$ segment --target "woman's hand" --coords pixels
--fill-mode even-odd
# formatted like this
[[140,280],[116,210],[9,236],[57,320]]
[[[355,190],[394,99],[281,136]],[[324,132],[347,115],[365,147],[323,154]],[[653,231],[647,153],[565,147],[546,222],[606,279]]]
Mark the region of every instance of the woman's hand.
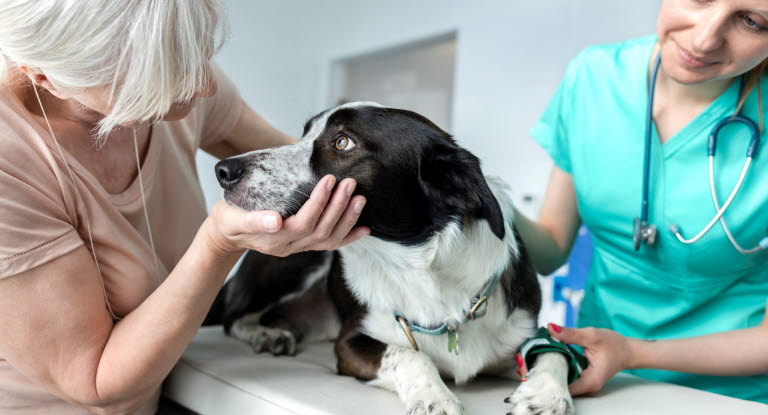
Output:
[[333,250],[352,242],[370,233],[370,229],[366,227],[353,228],[361,213],[366,201],[363,196],[351,197],[357,184],[352,178],[341,181],[334,192],[335,176],[329,175],[321,179],[314,189],[308,200],[296,214],[284,219],[275,211],[244,211],[221,200],[215,204],[205,224],[209,245],[213,251],[222,256],[239,253],[247,249],[252,249],[269,255],[284,257],[297,252],[312,250]]
[[598,392],[607,381],[617,373],[630,367],[632,358],[632,354],[629,339],[611,330],[605,329],[598,329],[591,327],[580,329],[562,327],[549,323],[548,328],[549,332],[552,337],[564,343],[582,346],[590,365],[582,373],[580,377],[568,387],[572,396],[585,395],[590,395]]

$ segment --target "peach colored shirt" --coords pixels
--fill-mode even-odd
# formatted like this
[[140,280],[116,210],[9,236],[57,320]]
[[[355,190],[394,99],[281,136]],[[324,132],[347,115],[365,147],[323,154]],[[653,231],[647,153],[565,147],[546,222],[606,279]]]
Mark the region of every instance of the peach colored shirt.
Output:
[[[47,129],[39,124],[11,91],[0,87],[0,278],[11,277],[68,253],[82,245],[91,250],[85,219],[85,211],[90,219],[94,244],[110,306],[118,317],[125,316],[142,303],[158,286],[183,255],[206,216],[206,207],[196,170],[195,155],[197,148],[222,140],[236,124],[243,103],[234,86],[216,67],[218,90],[214,97],[200,100],[188,116],[179,121],[158,123],[152,127],[148,149],[141,170],[152,232],[162,275],[156,276],[142,204],[138,179],[134,180],[124,192],[117,194],[108,194],[94,176],[62,148],[73,173],[79,194],[75,191],[65,166]],[[0,355],[0,414],[81,414],[87,411],[70,404],[29,380]],[[154,398],[141,413],[154,413],[158,402]]]

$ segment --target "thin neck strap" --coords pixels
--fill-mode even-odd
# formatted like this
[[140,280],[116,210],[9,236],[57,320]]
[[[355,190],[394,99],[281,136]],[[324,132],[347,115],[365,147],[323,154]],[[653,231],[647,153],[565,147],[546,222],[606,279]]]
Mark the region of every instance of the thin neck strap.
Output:
[[[160,280],[159,265],[153,240],[150,224],[141,174],[141,168],[139,158],[138,147],[135,129],[133,129],[133,134],[135,151],[138,171],[138,177],[142,201],[149,238],[154,261],[156,276],[158,283]],[[106,305],[111,317],[115,321],[122,319],[116,315],[112,309],[107,294],[103,277],[97,257],[91,229],[89,216],[87,210],[86,204],[83,202],[83,209],[89,241],[93,258],[100,278],[101,287],[104,295]],[[61,158],[65,165],[69,176],[78,198],[84,201],[74,178],[72,171],[56,138],[44,108],[36,86],[32,85],[36,97],[47,126]]]

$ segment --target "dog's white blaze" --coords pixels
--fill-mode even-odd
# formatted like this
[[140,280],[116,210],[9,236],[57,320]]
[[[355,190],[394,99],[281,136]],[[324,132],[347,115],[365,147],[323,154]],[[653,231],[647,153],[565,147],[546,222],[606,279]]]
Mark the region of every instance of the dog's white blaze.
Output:
[[[461,227],[457,220],[420,246],[406,246],[370,237],[366,237],[341,249],[347,283],[354,295],[368,307],[368,314],[362,322],[361,331],[385,343],[410,347],[408,340],[393,316],[393,312],[397,311],[412,321],[433,324],[447,318],[460,319],[469,310],[472,298],[481,291],[495,274],[504,270],[510,262],[516,260],[518,248],[509,219],[513,217],[512,203],[496,180],[489,179],[488,183],[498,200],[506,219],[504,242],[493,234],[486,220],[476,220]],[[413,333],[421,350],[429,355],[441,372],[452,376],[458,384],[465,382],[486,368],[512,365],[515,351],[524,340],[533,334],[536,323],[525,310],[515,310],[508,316],[505,294],[498,286],[489,299],[486,317],[462,325],[459,330],[459,356],[448,351],[446,335],[436,336]]]

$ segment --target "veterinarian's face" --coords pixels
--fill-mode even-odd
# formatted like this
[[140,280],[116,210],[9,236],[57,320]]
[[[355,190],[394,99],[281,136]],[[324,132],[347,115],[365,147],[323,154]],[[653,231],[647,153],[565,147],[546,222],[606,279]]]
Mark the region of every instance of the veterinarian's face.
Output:
[[664,70],[672,79],[685,84],[694,84],[707,81],[734,77],[749,71],[768,57],[768,0],[665,0],[662,4],[657,23],[657,34],[660,45]]

